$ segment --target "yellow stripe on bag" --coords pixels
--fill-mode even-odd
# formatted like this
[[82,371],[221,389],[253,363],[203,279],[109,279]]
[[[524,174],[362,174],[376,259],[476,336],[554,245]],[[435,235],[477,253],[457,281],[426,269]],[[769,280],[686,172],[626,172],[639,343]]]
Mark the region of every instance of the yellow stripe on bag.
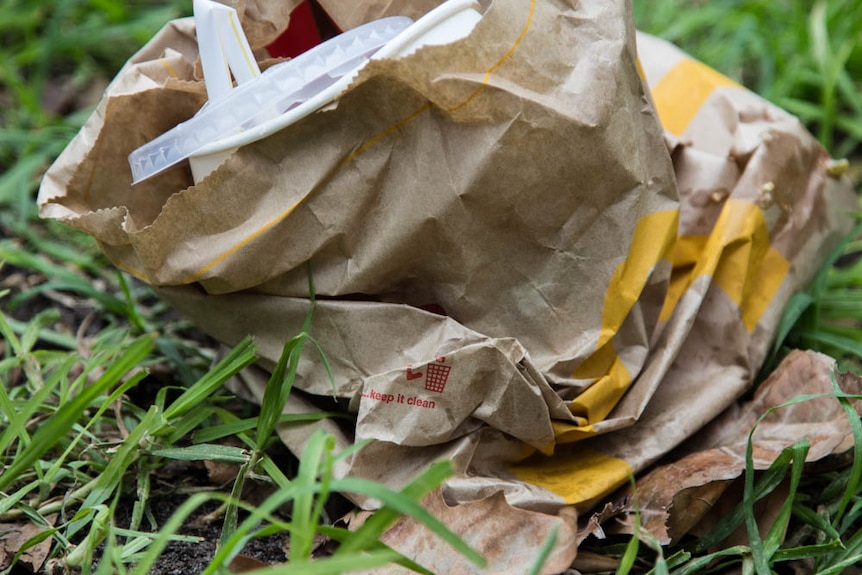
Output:
[[610,412],[622,397],[632,382],[632,376],[620,358],[614,352],[614,360],[606,374],[595,382],[570,403],[569,408],[574,415],[586,418],[589,422],[593,423],[603,420]]
[[757,205],[747,201],[731,199],[726,202],[711,234],[707,237],[681,237],[674,255],[674,276],[660,316],[661,321],[669,319],[679,300],[696,278],[703,276],[712,276],[712,282],[723,290],[740,309],[742,321],[747,331],[752,332],[775,295],[791,267],[787,259],[771,246],[769,232],[763,212]]
[[679,216],[679,209],[674,209],[651,213],[641,218],[636,225],[627,257],[615,270],[610,280],[603,307],[602,326],[597,348],[601,348],[613,338],[639,298],[651,272],[657,263],[663,259],[670,260],[676,242]]
[[114,266],[127,272],[148,284],[152,284],[153,283],[147,275],[143,272],[136,269],[129,265],[128,265],[121,261],[115,261],[111,260],[111,262]]
[[509,466],[508,470],[524,482],[540,486],[562,498],[566,504],[583,504],[590,503],[608,494],[626,483],[633,470],[626,461],[606,455],[579,444],[550,457],[537,454],[522,462]]
[[714,89],[720,86],[739,86],[735,82],[704,64],[690,58],[684,58],[658,81],[651,91],[656,110],[662,125],[669,132],[677,136],[681,135]]
[[572,423],[558,420],[552,420],[552,427],[555,438],[555,443],[559,445],[576,442],[594,436],[595,432],[593,426],[586,422],[581,418],[576,418],[576,423]]
[[704,252],[710,236],[680,236],[676,244],[673,260],[673,268],[670,283],[660,315],[660,321],[668,321],[679,300],[692,283],[694,279],[693,273],[695,268],[699,263],[699,259]]
[[590,387],[568,405],[575,417],[585,418],[587,426],[572,426],[568,424],[558,429],[557,442],[574,441],[593,434],[588,426],[605,418],[621,398],[632,382],[632,376],[615,351],[612,340],[640,297],[651,273],[660,260],[665,259],[669,260],[675,244],[678,223],[679,211],[675,209],[651,213],[641,218],[636,225],[628,255],[612,274],[603,305],[602,322],[596,351],[572,373],[575,378],[596,380]]

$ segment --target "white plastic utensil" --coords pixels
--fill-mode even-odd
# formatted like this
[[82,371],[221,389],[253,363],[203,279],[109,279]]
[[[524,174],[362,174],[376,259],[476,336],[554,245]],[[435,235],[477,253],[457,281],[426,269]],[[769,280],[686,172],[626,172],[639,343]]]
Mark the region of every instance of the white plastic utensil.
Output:
[[218,93],[218,99],[209,101],[195,116],[134,151],[129,158],[135,184],[168,168],[196,153],[203,147],[232,135],[245,132],[292,109],[334,83],[344,74],[353,70],[388,41],[410,25],[411,19],[396,17],[376,21],[354,29],[314,48],[292,60],[273,66],[257,77],[239,85],[225,94]]
[[216,102],[228,96],[233,87],[231,81],[231,71],[238,84],[243,84],[260,76],[261,73],[246,37],[241,28],[236,10],[228,6],[209,0],[194,0],[193,5],[197,39],[209,102]]
[[[265,137],[284,128],[333,101],[342,93],[369,59],[406,56],[426,44],[445,44],[468,35],[481,17],[477,0],[449,0],[415,22],[405,17],[384,18],[347,31],[286,62],[273,66],[257,77],[246,79],[224,93],[225,61],[233,73],[245,63],[235,55],[240,53],[222,24],[222,35],[210,34],[207,38],[222,37],[221,68],[213,65],[210,74],[219,78],[211,93],[206,67],[204,71],[210,100],[195,116],[134,151],[128,156],[135,184],[189,158],[196,184],[214,170],[238,148]],[[201,21],[212,30],[213,24],[227,20],[219,8],[213,19]],[[234,47],[224,49],[225,43]]]

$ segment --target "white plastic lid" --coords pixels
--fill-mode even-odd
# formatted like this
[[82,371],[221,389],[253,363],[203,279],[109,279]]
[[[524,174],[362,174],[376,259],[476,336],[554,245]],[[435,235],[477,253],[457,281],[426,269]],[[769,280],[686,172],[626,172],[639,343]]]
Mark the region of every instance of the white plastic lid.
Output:
[[252,128],[284,113],[319,93],[336,82],[343,76],[351,74],[360,67],[379,49],[411,25],[412,19],[405,17],[390,17],[371,22],[343,33],[286,62],[272,66],[256,78],[239,85],[217,102],[209,102],[193,117],[132,152],[128,158],[135,184],[158,173],[189,157],[206,145]]

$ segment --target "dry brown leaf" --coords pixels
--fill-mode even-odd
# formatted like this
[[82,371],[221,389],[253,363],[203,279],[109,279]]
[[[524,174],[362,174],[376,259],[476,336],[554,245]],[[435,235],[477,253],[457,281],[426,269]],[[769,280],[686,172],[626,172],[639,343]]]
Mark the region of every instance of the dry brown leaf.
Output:
[[619,501],[617,502],[607,502],[601,511],[594,513],[578,531],[577,540],[578,545],[589,536],[592,535],[599,539],[604,539],[606,536],[602,524],[609,519],[629,510],[627,501]]
[[[742,499],[744,490],[743,481],[735,481],[719,501],[705,513],[696,526],[691,529],[690,533],[699,537],[708,533],[725,517],[730,514]],[[782,505],[784,504],[789,494],[789,485],[786,481],[779,485],[768,495],[755,503],[754,511],[761,537],[765,538],[775,521]],[[721,543],[721,547],[731,547],[737,545],[747,545],[750,541],[746,525],[743,523]],[[676,514],[672,513],[671,517]]]
[[235,480],[240,468],[239,464],[220,461],[205,460],[204,463],[210,481],[216,484],[226,484]]
[[[29,522],[19,522],[15,523],[0,523],[0,568],[6,569],[11,563],[15,555],[29,539],[43,532],[44,528]],[[23,552],[19,559],[19,564],[25,564],[32,572],[39,572],[43,565],[51,549],[53,538],[49,538]],[[46,518],[51,525],[56,519],[56,514]]]
[[619,559],[590,552],[580,551],[572,564],[572,568],[579,572],[584,574],[595,573],[606,573],[615,572],[619,566]]
[[[436,573],[467,574],[521,575],[529,571],[540,549],[555,527],[559,527],[556,545],[541,572],[545,574],[561,573],[569,567],[577,554],[576,521],[573,508],[565,508],[556,516],[514,508],[507,503],[501,492],[483,500],[454,506],[447,505],[438,489],[424,498],[423,505],[451,530],[486,558],[488,565],[484,570],[475,566],[412,518],[406,517],[395,523],[380,539],[394,549]],[[369,514],[363,511],[351,520],[350,529],[356,529]],[[409,573],[407,569],[388,567],[381,570],[369,572],[382,574]]]
[[[719,500],[729,484],[745,472],[745,455],[749,432],[758,419],[770,409],[801,395],[830,393],[832,389],[831,374],[835,363],[832,358],[810,351],[793,351],[759,388],[751,401],[733,406],[712,422],[683,447],[691,453],[674,462],[659,467],[637,481],[637,492],[642,524],[664,544],[676,540],[697,525],[705,527],[729,505],[733,507],[739,500],[740,495],[726,496],[734,501]],[[805,437],[811,445],[806,461],[815,461],[830,455],[841,453],[852,447],[853,438],[846,413],[835,397],[821,397],[779,409],[765,416],[754,435],[754,465],[756,469],[766,469],[784,449]],[[859,394],[862,389],[862,378],[852,374],[836,374],[840,387],[847,393]],[[760,520],[765,525],[770,524],[775,505],[782,503],[777,501],[762,503]],[[628,522],[620,531],[632,532]]]
[[240,554],[233,558],[229,563],[228,568],[231,573],[245,573],[268,567],[268,564],[255,558]]

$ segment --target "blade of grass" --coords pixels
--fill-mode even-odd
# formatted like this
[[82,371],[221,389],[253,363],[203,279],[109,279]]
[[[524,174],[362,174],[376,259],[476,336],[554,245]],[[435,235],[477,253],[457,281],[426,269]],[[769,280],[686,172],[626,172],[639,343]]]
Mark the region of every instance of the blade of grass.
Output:
[[[692,554],[685,550],[681,550],[674,553],[666,559],[666,565],[668,569],[675,569],[691,560]],[[654,575],[655,569],[649,571],[649,575]]]
[[[854,440],[853,453],[853,462],[845,491],[833,520],[835,526],[841,525],[841,521],[849,503],[860,491],[860,482],[862,482],[862,421],[849,399],[845,397],[838,383],[834,367],[830,374],[832,386],[838,400],[847,415]],[[840,531],[844,531],[848,526],[843,525]]]
[[[261,452],[272,435],[283,411],[296,376],[302,351],[305,343],[310,338],[309,333],[315,308],[315,292],[311,268],[309,262],[308,269],[309,310],[304,320],[302,328],[299,334],[285,343],[280,357],[267,384],[261,403],[261,411],[258,419],[257,450]],[[324,356],[324,364],[328,365]]]
[[742,557],[750,553],[750,548],[742,545],[730,547],[702,556],[694,558],[689,562],[674,571],[674,575],[695,575],[703,573],[706,568],[716,562],[716,560],[723,557],[738,556]]
[[152,347],[152,337],[142,337],[132,342],[120,357],[113,361],[102,376],[92,384],[59,408],[53,415],[40,425],[27,449],[16,458],[0,476],[0,491],[9,486],[23,471],[32,467],[37,460],[57,443],[58,439],[64,437],[90,405],[94,399],[116,384],[121,378],[145,358]]
[[261,457],[260,465],[269,478],[281,489],[287,489],[292,483],[271,458],[264,453]]
[[38,340],[40,334],[45,327],[60,319],[60,314],[58,309],[50,308],[39,312],[31,319],[27,323],[20,340],[21,352],[27,352],[31,351]]
[[830,522],[816,512],[801,504],[797,500],[794,504],[793,512],[802,522],[825,534],[829,538],[834,541],[840,541],[841,535]]
[[231,377],[255,361],[255,347],[250,337],[246,337],[241,341],[211,370],[200,379],[196,384],[189,388],[169,406],[165,408],[164,417],[165,421],[171,421],[183,415],[197,406],[219,388]]
[[256,462],[255,457],[241,464],[234,481],[230,495],[224,507],[224,513],[223,526],[217,548],[217,552],[227,552],[227,561],[242,549],[242,545],[237,545],[237,536],[242,537],[249,531],[250,527],[238,530],[238,512],[245,483],[250,471]]
[[[698,552],[702,552],[716,545],[725,539],[745,520],[748,503],[744,500],[729,514],[722,518],[712,530],[697,541],[694,549]],[[785,476],[791,457],[789,451],[783,451],[762,475],[754,490],[753,497],[755,501],[772,492],[781,482]]]
[[[172,445],[194,431],[204,422],[212,416],[215,410],[209,406],[202,406],[197,409],[190,411],[178,419],[171,422],[172,432],[167,436],[165,440],[168,445]],[[197,442],[200,443],[208,443],[206,442]]]
[[843,547],[839,537],[839,539],[824,543],[777,550],[772,558],[774,562],[796,561],[828,556],[839,550]]
[[[259,418],[254,417],[198,429],[191,435],[194,442],[210,442],[225,437],[236,435],[250,430],[257,429]],[[351,418],[350,415],[340,412],[311,412],[299,414],[282,414],[279,418],[277,424],[311,422],[337,418]]]
[[26,427],[27,422],[40,408],[48,396],[54,391],[53,387],[46,385],[39,389],[22,404],[11,400],[4,386],[0,385],[0,407],[8,421],[8,425],[0,436],[0,453],[5,453],[16,436],[19,441],[19,445],[25,449],[30,445],[31,439]]
[[849,568],[858,565],[862,559],[862,554],[857,554],[833,565],[828,568],[818,571],[818,575],[839,575]]
[[[18,354],[21,350],[21,343],[9,322],[5,314],[0,309],[0,335],[3,339],[11,348],[12,354]],[[0,291],[0,298],[4,298],[8,294],[8,290]],[[2,255],[0,255],[0,264],[3,263]]]
[[[320,525],[319,530],[320,534],[336,542],[341,543],[350,539],[354,533],[349,530],[342,528],[325,525]],[[400,558],[393,562],[399,565],[414,572],[424,575],[434,575],[434,573],[410,559],[400,554]],[[368,551],[383,550],[393,550],[392,548],[379,541],[366,550]]]
[[238,447],[214,444],[198,444],[184,447],[159,449],[149,451],[150,455],[169,459],[191,461],[216,461],[241,464],[248,463],[251,456],[249,452],[242,448]]
[[285,343],[280,357],[265,388],[264,395],[261,401],[261,410],[258,417],[257,450],[262,451],[265,447],[266,443],[272,435],[283,410],[292,387],[298,368],[299,359],[306,337],[304,332]]
[[117,268],[116,276],[123,295],[125,299],[125,315],[137,332],[142,333],[150,331],[145,321],[138,311],[128,283],[123,273]]
[[552,553],[557,541],[559,529],[559,525],[553,527],[553,529],[542,545],[537,556],[528,573],[528,575],[541,575],[543,566],[544,566]]
[[788,495],[775,518],[767,534],[764,544],[764,555],[771,563],[775,554],[783,543],[786,530],[790,520],[795,496],[798,490],[810,444],[807,440],[803,440],[791,446],[792,454],[791,478]]
[[627,575],[631,572],[637,559],[637,555],[639,550],[639,542],[638,533],[639,527],[635,526],[635,531],[632,535],[626,547],[616,571],[616,575]]
[[[292,522],[296,528],[291,539],[289,559],[291,563],[304,560],[310,557],[313,546],[317,523],[317,516],[313,516],[314,508],[314,494],[310,491],[306,491],[296,497],[291,515]],[[297,475],[293,482],[300,488],[311,488],[317,481],[319,471],[324,460],[329,457],[335,445],[335,438],[322,430],[317,430],[308,440],[302,454]]]
[[87,515],[93,514],[92,518],[88,517],[81,517],[79,521],[90,524],[90,529],[83,541],[73,548],[65,557],[65,564],[72,569],[79,569],[85,565],[92,565],[92,559],[95,549],[102,541],[107,533],[111,512],[110,508],[102,504],[91,507],[86,507]]
[[[151,476],[154,467],[149,460],[138,461],[136,477],[136,497],[133,504],[131,517],[128,525],[129,529],[135,530],[139,529],[144,517],[147,513],[151,490],[152,481]],[[151,525],[154,530],[158,527],[150,513],[148,517],[151,521]]]
[[379,550],[345,557],[335,557],[319,560],[305,560],[259,570],[251,572],[257,575],[335,575],[356,571],[363,571],[389,565],[398,560],[401,556],[397,552],[390,550]]

